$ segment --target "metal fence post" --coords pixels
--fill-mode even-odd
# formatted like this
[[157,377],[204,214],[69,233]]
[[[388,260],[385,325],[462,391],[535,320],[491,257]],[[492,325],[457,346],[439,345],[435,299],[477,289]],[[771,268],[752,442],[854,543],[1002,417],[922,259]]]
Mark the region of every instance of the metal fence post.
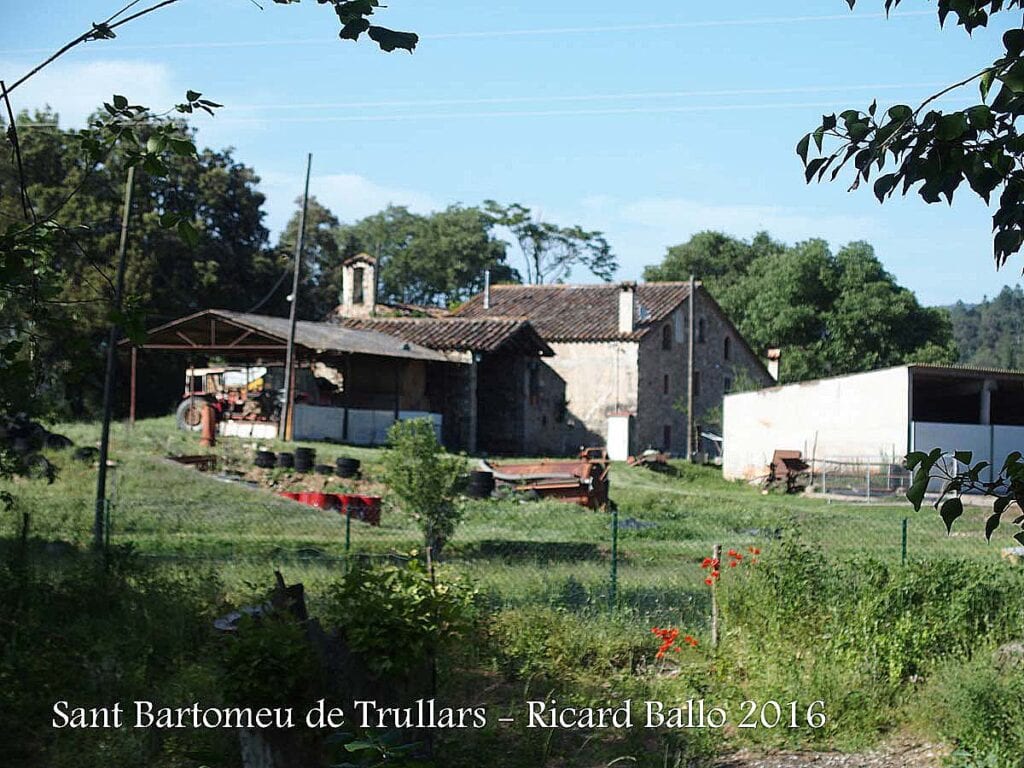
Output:
[[609,610],[614,611],[617,601],[617,565],[618,543],[618,506],[611,502],[612,522],[611,564],[609,593]]
[[[711,648],[717,648],[719,640],[719,614],[716,593],[716,581],[712,578],[711,591],[711,622],[710,626],[711,638]],[[716,544],[713,548],[712,558],[716,562],[720,563],[721,559],[721,544]]]
[[907,560],[908,528],[908,518],[904,517],[902,520],[901,553],[901,564],[905,565]]
[[866,497],[869,502],[871,498],[871,466],[869,463],[866,467]]
[[351,515],[347,505],[344,507],[345,521],[345,543],[344,547],[345,573],[347,574],[350,569],[350,555],[351,533]]

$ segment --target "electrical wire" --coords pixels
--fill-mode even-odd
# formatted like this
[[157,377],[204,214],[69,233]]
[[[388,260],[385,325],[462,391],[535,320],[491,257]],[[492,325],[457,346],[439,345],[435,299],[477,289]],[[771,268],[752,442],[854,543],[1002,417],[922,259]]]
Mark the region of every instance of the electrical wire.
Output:
[[[723,19],[699,21],[642,23],[635,24],[555,27],[509,30],[490,30],[438,33],[425,33],[420,35],[421,41],[543,36],[554,35],[614,33],[637,31],[656,31],[811,23],[909,18],[935,15],[935,11],[921,11],[884,13],[812,15],[768,17],[741,19]],[[283,40],[277,39],[242,41],[219,41],[151,44],[147,45],[118,45],[118,51],[141,50],[204,49],[285,46],[333,45],[338,41],[329,37],[318,37]],[[46,48],[6,50],[7,55],[47,53],[52,49]],[[86,46],[85,51],[99,51],[99,46]]]

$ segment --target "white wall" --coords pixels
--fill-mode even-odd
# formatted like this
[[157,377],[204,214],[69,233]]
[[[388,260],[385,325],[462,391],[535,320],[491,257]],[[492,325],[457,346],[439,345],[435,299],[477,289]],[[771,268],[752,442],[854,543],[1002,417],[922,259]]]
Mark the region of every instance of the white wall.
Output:
[[907,451],[909,420],[909,372],[905,366],[866,373],[805,382],[752,392],[729,395],[724,398],[724,436],[723,475],[730,479],[749,479],[764,475],[775,449],[800,450],[808,458],[857,459],[868,461],[881,461],[893,455],[901,456]]
[[627,411],[636,412],[638,405],[638,366],[639,344],[635,342],[556,342],[550,344],[556,355],[543,360],[565,383],[565,397],[567,402],[569,417],[584,425],[587,430],[603,437],[607,435],[607,418],[610,414]]
[[[344,408],[315,406],[296,404],[294,410],[294,420],[293,435],[295,440],[315,440],[327,439],[343,442]],[[387,431],[395,421],[393,410],[348,409],[348,437],[344,442],[354,445],[384,445],[387,441]],[[399,420],[429,418],[433,421],[438,440],[442,437],[442,415],[421,411],[399,411]]]
[[[1024,452],[1024,427],[914,422],[912,450],[928,452],[935,448],[940,448],[947,453],[955,451],[972,451],[972,464],[987,460],[992,466],[982,474],[982,481],[993,481],[998,474],[1007,455],[1015,451]],[[929,489],[937,490],[941,483],[934,480]],[[960,472],[963,467],[949,469]]]

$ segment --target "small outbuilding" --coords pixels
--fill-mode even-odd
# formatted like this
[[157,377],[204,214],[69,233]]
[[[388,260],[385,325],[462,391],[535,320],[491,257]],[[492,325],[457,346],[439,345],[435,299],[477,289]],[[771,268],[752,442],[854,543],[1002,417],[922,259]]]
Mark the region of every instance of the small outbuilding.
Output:
[[727,479],[750,479],[764,475],[775,450],[799,450],[807,460],[899,464],[909,451],[934,449],[973,451],[975,461],[988,461],[998,469],[1009,452],[1024,449],[1024,371],[929,365],[904,365],[881,370],[809,381],[725,396],[723,473]]

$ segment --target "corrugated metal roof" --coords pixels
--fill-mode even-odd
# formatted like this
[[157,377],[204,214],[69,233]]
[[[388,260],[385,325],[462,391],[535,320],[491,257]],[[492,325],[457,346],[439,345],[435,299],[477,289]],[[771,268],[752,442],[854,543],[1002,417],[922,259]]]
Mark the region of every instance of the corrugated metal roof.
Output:
[[656,324],[663,320],[689,296],[688,282],[641,283],[635,287],[635,332],[628,334],[619,333],[618,326],[619,295],[623,287],[619,284],[523,286],[519,285],[498,285],[491,288],[490,309],[484,309],[482,293],[473,297],[453,313],[455,317],[478,318],[497,316],[527,318],[544,341],[597,341],[641,338]]
[[[347,328],[333,323],[297,321],[295,339],[298,345],[315,352],[349,353],[433,361],[447,361],[441,352],[380,332]],[[189,342],[194,346],[218,346],[213,339],[206,338],[211,320],[218,318],[236,326],[253,331],[286,345],[289,332],[289,319],[218,309],[209,309],[171,322],[149,331],[150,343],[157,344],[165,339],[176,342],[184,349],[189,349]],[[224,343],[225,351],[231,351],[232,344]]]
[[990,368],[973,366],[964,364],[945,365],[931,364],[912,364],[907,367],[916,370],[955,373],[975,373],[981,375],[988,375],[1017,377],[1024,377],[1024,370]]
[[420,345],[437,350],[495,352],[499,350],[547,356],[555,354],[537,333],[529,321],[515,318],[489,318],[339,318],[338,322],[348,328],[371,330],[393,335]]

